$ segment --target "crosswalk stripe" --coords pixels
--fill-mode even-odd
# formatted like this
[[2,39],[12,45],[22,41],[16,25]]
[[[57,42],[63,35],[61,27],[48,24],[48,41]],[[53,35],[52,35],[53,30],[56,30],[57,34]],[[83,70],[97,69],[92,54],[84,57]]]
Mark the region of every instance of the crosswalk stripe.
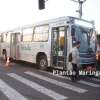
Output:
[[[97,87],[95,88],[100,87],[100,85],[93,83],[82,80],[76,82],[87,85],[93,87]],[[58,77],[69,80],[72,80],[68,77],[56,76]],[[100,82],[100,80],[92,79],[90,79],[96,82]]]
[[100,82],[100,79],[96,78],[88,78],[86,79],[92,80],[96,82]]
[[58,81],[44,76],[33,73],[29,71],[25,72],[23,73],[25,73],[32,76],[36,77],[43,80],[56,85],[70,90],[80,93],[84,93],[88,91],[88,90],[77,87],[66,83],[60,82]]
[[[100,87],[100,85],[93,83],[82,80],[81,80],[77,82],[83,84],[93,87],[97,87],[95,88]],[[66,77],[65,79],[72,80],[70,78]]]
[[100,87],[100,85],[89,82],[81,80],[77,82],[80,83],[87,85],[94,87],[97,87],[95,88]]
[[64,100],[69,98],[53,91],[42,86],[36,83],[25,78],[14,73],[10,73],[7,75],[17,80],[22,83],[23,83],[28,86],[36,90],[37,91],[38,91],[54,99],[55,100]]
[[[76,82],[87,85],[93,87],[97,87],[95,88],[100,87],[100,85],[93,83],[82,80]],[[64,79],[71,80],[69,77],[64,77]],[[99,81],[98,79],[97,83]],[[92,80],[95,81],[97,80]],[[61,78],[62,78],[62,77],[61,76]]]
[[12,88],[3,81],[0,79],[0,91],[4,93],[8,98],[8,99],[13,100],[29,100],[27,99],[22,95],[14,89]]
[[[100,87],[100,85],[89,82],[85,81],[81,80],[83,81],[79,81],[77,82],[83,84],[93,87],[97,87],[95,88]],[[41,71],[39,72],[47,73],[54,76],[64,79],[71,80],[69,77],[66,77],[54,74],[43,71]],[[100,79],[91,78],[93,79],[89,78],[86,78],[92,80],[96,82],[100,82]]]

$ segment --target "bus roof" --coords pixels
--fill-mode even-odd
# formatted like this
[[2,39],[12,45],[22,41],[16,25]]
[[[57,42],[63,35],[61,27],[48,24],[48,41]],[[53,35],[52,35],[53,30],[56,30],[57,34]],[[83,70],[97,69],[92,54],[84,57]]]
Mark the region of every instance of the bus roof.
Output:
[[40,22],[37,22],[32,25],[36,25],[34,26],[38,25],[47,24],[58,22],[61,21],[65,21],[65,20],[69,22],[71,21],[78,20],[83,21],[87,23],[93,24],[93,21],[88,21],[84,19],[82,19],[75,17],[67,16],[63,16],[65,17],[60,17],[52,19],[45,20]]
[[44,20],[45,21],[36,22],[32,24],[28,25],[23,25],[25,26],[15,28],[1,33],[13,32],[18,31],[19,31],[19,30],[27,28],[36,26],[41,25],[45,24],[43,25],[55,23],[61,21],[65,21],[67,23],[74,22],[75,20],[80,21],[87,22],[85,23],[92,24],[93,26],[93,21],[89,21],[75,17],[67,16],[63,16],[65,17],[60,17],[52,19]]

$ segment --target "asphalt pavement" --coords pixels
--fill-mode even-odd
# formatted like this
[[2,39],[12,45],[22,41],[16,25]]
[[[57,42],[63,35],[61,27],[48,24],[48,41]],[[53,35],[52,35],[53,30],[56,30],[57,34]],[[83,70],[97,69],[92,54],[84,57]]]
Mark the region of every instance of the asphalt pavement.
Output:
[[4,61],[0,60],[0,100],[100,100],[100,80],[96,78],[86,78],[82,79],[75,83],[71,82],[70,78],[68,77],[59,76],[52,73],[53,72],[39,70],[36,65],[23,62],[14,62],[8,67],[6,67]]

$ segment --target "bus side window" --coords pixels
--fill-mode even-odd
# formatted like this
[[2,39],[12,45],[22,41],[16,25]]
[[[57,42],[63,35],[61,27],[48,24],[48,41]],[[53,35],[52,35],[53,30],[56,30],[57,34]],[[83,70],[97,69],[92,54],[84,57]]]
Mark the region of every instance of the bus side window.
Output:
[[19,34],[17,34],[16,42],[17,40],[17,42],[21,42],[22,40],[22,36],[20,32]]
[[2,42],[6,42],[7,41],[7,37],[6,33],[3,33],[2,36]]
[[62,51],[64,48],[65,35],[65,31],[64,27],[60,27],[59,30],[59,46]]
[[6,42],[9,43],[10,43],[11,35],[12,34],[7,34],[7,37]]
[[34,33],[33,37],[34,41],[38,42],[39,41],[47,41],[48,39],[48,35],[49,31],[48,33],[49,29],[48,25],[42,25],[44,26],[39,26],[35,27]]
[[2,41],[2,36],[0,34],[0,44]]
[[31,42],[32,40],[33,30],[34,29],[30,27],[30,28],[23,29],[23,32],[22,39],[23,37],[22,41],[27,42]]
[[1,33],[1,42],[3,42],[3,35]]

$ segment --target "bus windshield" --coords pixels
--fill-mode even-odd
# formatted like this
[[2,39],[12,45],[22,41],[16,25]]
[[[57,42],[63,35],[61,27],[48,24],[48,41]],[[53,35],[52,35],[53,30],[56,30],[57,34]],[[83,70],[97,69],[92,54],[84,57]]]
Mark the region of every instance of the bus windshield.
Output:
[[[81,45],[80,46],[79,51],[83,53],[90,52],[94,52],[95,50],[95,33],[94,33],[92,28],[88,28],[79,26],[73,26],[72,29],[72,33],[71,31],[72,35],[72,40],[75,41],[80,41]],[[74,31],[74,35],[73,33]]]

